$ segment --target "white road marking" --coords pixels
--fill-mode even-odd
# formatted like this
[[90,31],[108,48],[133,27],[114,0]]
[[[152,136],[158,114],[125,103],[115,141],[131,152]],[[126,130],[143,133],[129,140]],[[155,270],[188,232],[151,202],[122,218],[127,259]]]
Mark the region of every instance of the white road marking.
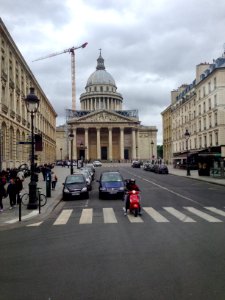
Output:
[[103,211],[104,223],[118,223],[114,212],[113,208],[103,208]]
[[196,221],[184,214],[172,207],[163,207],[164,209],[175,217],[179,219],[180,221],[185,222],[196,222]]
[[211,211],[222,216],[225,216],[225,211],[218,209],[214,207],[205,207],[206,209]]
[[25,227],[36,227],[40,226],[43,222],[42,220],[41,222],[30,224]]
[[67,223],[72,213],[73,209],[65,209],[65,211],[64,209],[53,224],[54,225],[63,225]]
[[[202,206],[202,207],[204,206],[200,203],[188,197],[184,196],[183,195],[176,192],[167,188],[156,183],[143,177],[136,175],[135,176],[139,178],[156,186],[173,194],[179,197],[192,202]],[[134,175],[133,173],[129,172],[127,173]]]
[[[39,212],[34,210],[35,211],[33,211],[26,215],[21,217],[21,220],[26,220],[31,218],[39,214]],[[15,219],[13,219],[9,221],[7,221],[4,223],[11,224],[18,222],[20,220],[17,218]]]
[[141,217],[139,216],[135,217],[133,214],[128,213],[127,216],[130,222],[133,223],[143,223],[143,221]]
[[93,209],[91,208],[87,209],[83,209],[82,211],[82,214],[80,219],[79,224],[90,224],[92,223],[93,215]]
[[217,223],[218,222],[222,222],[222,221],[214,217],[199,210],[193,207],[183,207],[192,213],[204,219],[209,222],[213,222]]
[[169,222],[169,220],[168,220],[154,209],[155,208],[149,207],[143,207],[143,210],[145,210],[147,214],[151,217],[157,222]]

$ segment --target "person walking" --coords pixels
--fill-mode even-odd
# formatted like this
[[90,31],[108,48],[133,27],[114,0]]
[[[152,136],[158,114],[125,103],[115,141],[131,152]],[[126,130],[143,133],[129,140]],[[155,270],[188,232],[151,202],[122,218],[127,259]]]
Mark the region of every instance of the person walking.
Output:
[[52,171],[51,175],[52,173],[51,178],[52,186],[52,190],[55,190],[56,184],[58,179],[55,173]]
[[0,212],[3,212],[3,205],[2,201],[4,197],[6,197],[7,192],[6,191],[4,186],[4,182],[3,184],[2,180],[0,180]]
[[13,178],[11,178],[9,184],[7,188],[7,194],[9,195],[10,203],[10,209],[12,209],[16,204],[17,188],[17,187]]

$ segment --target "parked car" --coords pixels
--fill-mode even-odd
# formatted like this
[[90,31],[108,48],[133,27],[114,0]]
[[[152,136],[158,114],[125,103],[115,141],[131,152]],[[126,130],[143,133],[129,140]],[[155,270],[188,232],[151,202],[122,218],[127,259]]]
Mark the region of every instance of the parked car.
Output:
[[92,180],[94,180],[95,174],[95,168],[93,164],[86,164],[84,168],[87,168],[91,174],[92,176]]
[[154,165],[150,162],[146,162],[145,164],[144,162],[143,168],[144,170],[149,171],[153,171],[153,169]]
[[63,200],[67,200],[71,199],[75,197],[82,197],[88,200],[89,196],[88,188],[85,176],[81,173],[75,173],[77,174],[68,175],[66,178],[64,183],[63,184]]
[[166,165],[162,164],[155,164],[153,169],[155,173],[162,174],[167,174],[169,173],[168,168]]
[[102,165],[102,163],[101,162],[96,160],[97,161],[93,161],[94,168],[95,167],[101,167]]
[[135,168],[140,168],[141,166],[141,161],[137,160],[134,160],[132,163],[132,167]]
[[123,178],[121,174],[117,171],[105,171],[107,172],[103,172],[100,176],[100,179],[98,180],[99,184],[99,199],[103,199],[107,197],[114,197],[122,199],[124,196],[125,187],[125,183]]
[[82,168],[78,170],[85,176],[89,192],[91,189],[92,191],[92,176],[88,169],[86,168]]

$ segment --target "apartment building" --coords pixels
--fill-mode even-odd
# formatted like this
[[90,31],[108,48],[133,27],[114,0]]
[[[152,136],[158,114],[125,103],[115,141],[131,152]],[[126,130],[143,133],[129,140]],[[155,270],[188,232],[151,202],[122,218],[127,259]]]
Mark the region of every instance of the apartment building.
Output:
[[24,98],[30,93],[30,87],[35,87],[35,93],[40,100],[39,108],[34,118],[34,133],[42,136],[43,150],[35,153],[38,157],[37,164],[48,163],[55,162],[56,142],[55,143],[56,120],[57,114],[38,83],[9,33],[1,18],[0,19],[0,49],[1,53],[0,64],[0,72],[1,76],[0,87],[0,168],[3,169],[16,167],[23,163],[30,163],[31,146],[27,143],[22,144],[21,142],[29,142],[31,137],[31,117],[26,108]]
[[[203,164],[209,168],[214,168],[223,162],[225,155],[225,56],[223,55],[210,63],[202,63],[196,66],[196,77],[191,84],[184,84],[171,93],[171,103],[167,109],[162,113],[163,123],[163,137],[168,136],[168,126],[166,126],[168,117],[166,113],[169,109],[171,113],[171,131],[172,141],[169,146],[171,149],[171,160],[176,161],[186,159],[188,154],[191,163],[199,165],[200,168]],[[187,141],[185,138],[185,133],[187,129],[190,135]]]

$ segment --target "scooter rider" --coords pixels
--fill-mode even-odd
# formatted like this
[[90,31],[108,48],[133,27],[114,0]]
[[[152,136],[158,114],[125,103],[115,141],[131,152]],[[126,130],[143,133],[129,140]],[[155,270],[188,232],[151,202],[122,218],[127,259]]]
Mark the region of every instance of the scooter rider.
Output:
[[125,201],[125,210],[124,215],[127,215],[127,210],[129,209],[130,205],[129,193],[128,192],[133,190],[138,191],[140,191],[139,187],[137,186],[139,185],[136,185],[135,179],[131,179],[127,181],[126,186],[126,191],[124,199]]

